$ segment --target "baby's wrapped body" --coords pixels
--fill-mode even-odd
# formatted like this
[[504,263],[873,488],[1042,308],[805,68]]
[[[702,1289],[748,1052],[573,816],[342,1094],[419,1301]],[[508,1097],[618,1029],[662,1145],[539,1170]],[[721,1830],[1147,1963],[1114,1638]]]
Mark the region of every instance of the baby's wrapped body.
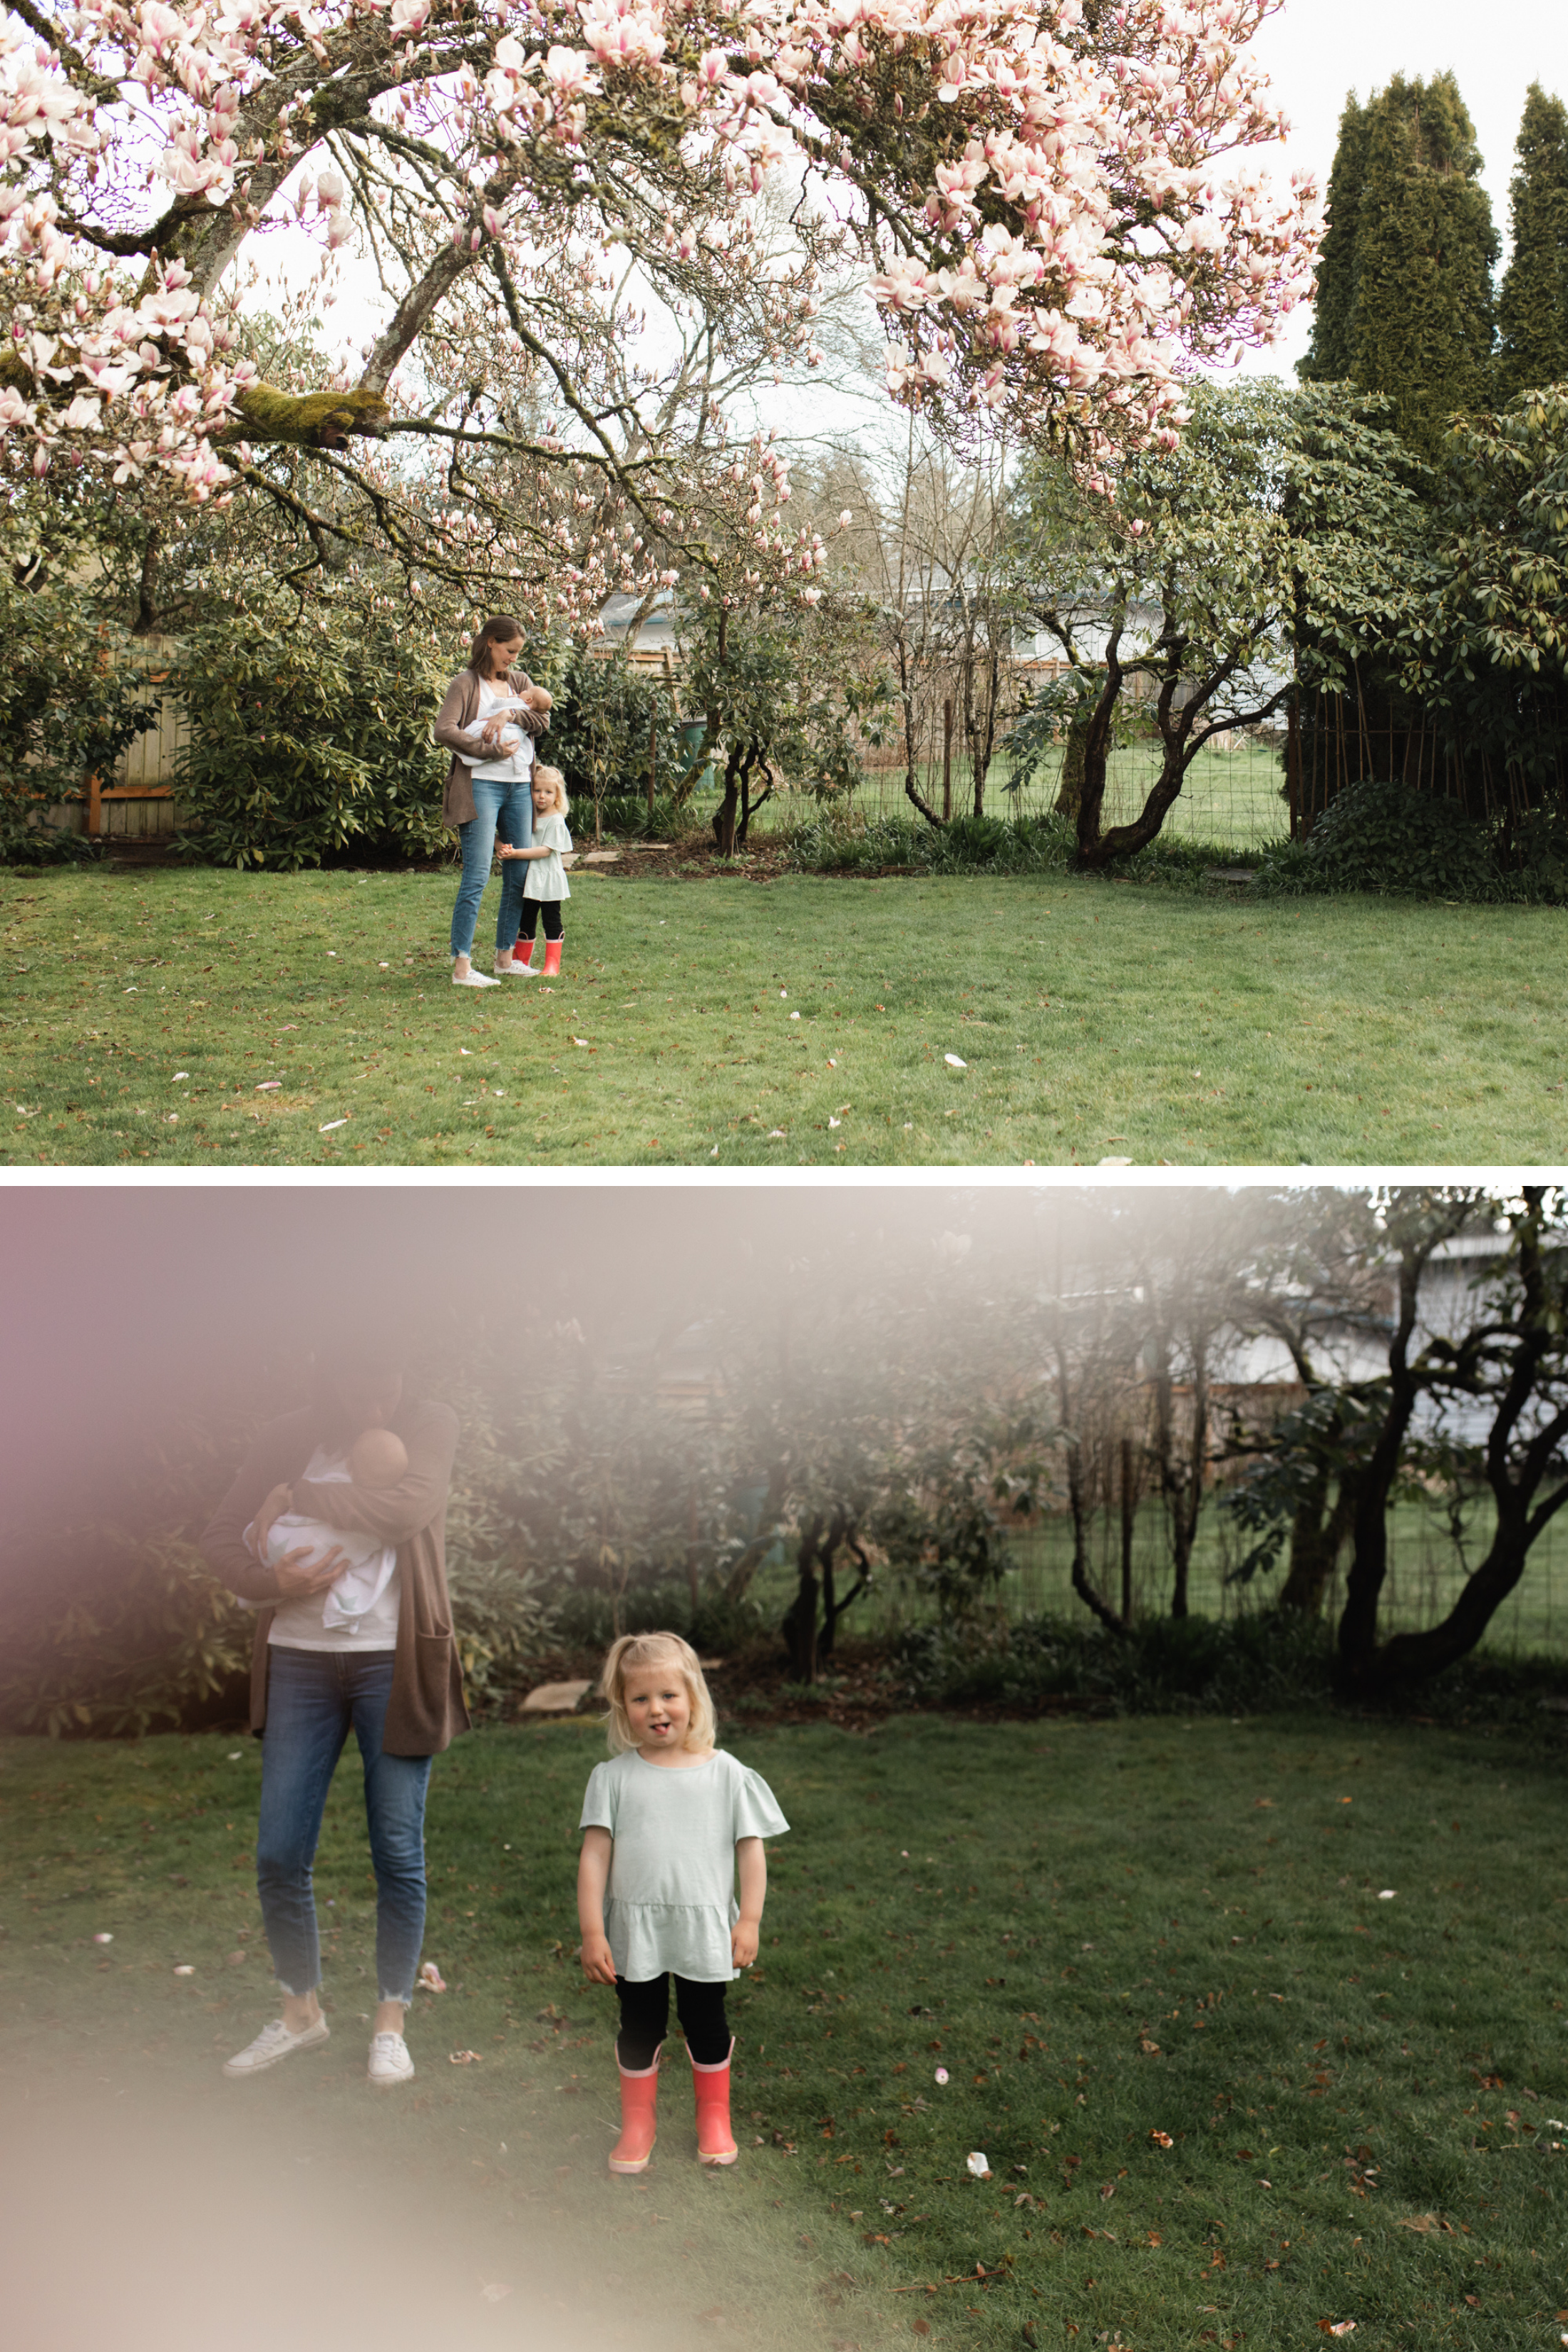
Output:
[[[361,1531],[338,1529],[298,1513],[279,1515],[268,1532],[264,1558],[273,1568],[290,1552],[307,1550],[310,1565],[324,1559],[335,1547],[347,1563],[328,1590],[318,1612],[321,1629],[353,1635],[379,1622],[381,1603],[396,1567],[396,1549]],[[407,1454],[394,1432],[379,1427],[364,1431],[345,1456],[336,1461],[318,1454],[306,1475],[311,1478],[375,1489],[395,1486],[408,1471]],[[307,1615],[317,1606],[313,1596],[302,1604]]]
[[543,719],[552,707],[552,698],[545,689],[531,687],[521,694],[497,698],[463,733],[468,748],[458,755],[471,771],[527,753],[527,762],[531,762],[533,730],[522,723],[526,718]]

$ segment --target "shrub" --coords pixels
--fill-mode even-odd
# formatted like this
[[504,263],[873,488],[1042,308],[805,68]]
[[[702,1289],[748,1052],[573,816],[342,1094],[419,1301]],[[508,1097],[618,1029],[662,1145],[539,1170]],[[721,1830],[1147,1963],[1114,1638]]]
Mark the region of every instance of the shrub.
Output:
[[0,579],[0,619],[7,656],[0,674],[0,860],[35,865],[80,859],[94,853],[83,835],[43,823],[47,807],[81,793],[86,779],[95,772],[107,781],[135,736],[157,723],[156,702],[149,699],[146,652],[88,593],[69,584],[29,591]]
[[470,1708],[477,1716],[489,1711],[508,1696],[528,1685],[533,1662],[548,1650],[556,1639],[556,1612],[545,1601],[531,1573],[499,1562],[456,1558],[448,1563],[448,1583],[455,1634]]
[[94,1531],[101,1571],[92,1585],[44,1622],[14,1610],[2,1643],[6,1666],[0,1681],[0,1721],[8,1730],[113,1737],[137,1736],[160,1727],[187,1729],[243,1713],[255,1616],[214,1579],[194,1546],[177,1534],[132,1540],[112,1528]]
[[1331,1636],[1322,1622],[1292,1613],[1250,1615],[1222,1622],[1198,1618],[1152,1620],[1121,1637],[1073,1621],[1042,1618],[986,1633],[924,1626],[910,1629],[899,1641],[899,1662],[912,1695],[930,1703],[1018,1705],[1057,1698],[1088,1699],[1120,1714],[1252,1713],[1286,1706],[1321,1706],[1331,1697],[1332,1656]]
[[301,614],[297,622],[258,599],[257,608],[188,636],[172,672],[172,686],[188,714],[191,739],[176,762],[176,786],[189,827],[181,846],[216,865],[313,867],[353,847],[408,858],[444,854],[452,844],[440,814],[448,755],[435,744],[430,725],[447,680],[437,652],[345,603]]
[[1363,780],[1346,785],[1315,823],[1308,842],[1269,851],[1261,863],[1256,887],[1282,895],[1305,889],[1394,891],[1457,899],[1493,898],[1511,895],[1501,882],[1487,830],[1451,801],[1397,783]]

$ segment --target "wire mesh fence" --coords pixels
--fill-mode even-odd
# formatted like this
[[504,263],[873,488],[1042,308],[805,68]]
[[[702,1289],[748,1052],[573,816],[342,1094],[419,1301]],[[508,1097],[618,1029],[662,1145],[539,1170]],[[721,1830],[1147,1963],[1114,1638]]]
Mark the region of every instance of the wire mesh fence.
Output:
[[[1483,1556],[1489,1531],[1489,1511],[1475,1510],[1466,1527],[1462,1551],[1456,1548],[1443,1507],[1406,1502],[1391,1514],[1388,1573],[1380,1608],[1380,1633],[1423,1630],[1447,1616],[1467,1576]],[[1145,1500],[1135,1512],[1128,1551],[1120,1508],[1095,1512],[1089,1523],[1088,1572],[1096,1591],[1117,1611],[1128,1594],[1135,1619],[1168,1614],[1173,1583],[1169,1520],[1163,1503]],[[1533,1547],[1521,1582],[1492,1619],[1482,1646],[1501,1655],[1568,1655],[1568,1529],[1552,1526]],[[1089,1622],[1088,1612],[1071,1586],[1073,1536],[1070,1517],[1054,1513],[1009,1538],[1014,1563],[998,1595],[1011,1622],[1047,1615]],[[1189,1609],[1195,1615],[1224,1621],[1268,1608],[1282,1581],[1284,1564],[1246,1584],[1230,1580],[1246,1548],[1226,1516],[1210,1503],[1200,1517],[1189,1577]],[[887,1636],[934,1615],[933,1604],[895,1575],[886,1575],[853,1612],[855,1633]],[[766,1612],[785,1608],[794,1588],[793,1570],[782,1557],[752,1590]],[[1335,1622],[1344,1598],[1344,1560],[1325,1598],[1325,1617]]]
[[[1206,747],[1198,753],[1162,830],[1167,835],[1231,849],[1244,856],[1289,833],[1289,812],[1285,797],[1284,732],[1258,731],[1217,740],[1228,748]],[[982,799],[984,814],[1004,818],[1043,815],[1056,808],[1066,745],[1052,746],[1030,772],[1011,785],[1005,761],[993,760]],[[1143,739],[1111,754],[1102,823],[1108,826],[1130,822],[1140,814],[1159,772],[1161,747],[1157,740]],[[877,765],[867,765],[850,803],[868,820],[915,814],[905,790],[905,764],[882,755]],[[973,812],[973,776],[956,751],[948,777],[948,802],[954,815]],[[780,830],[813,804],[787,793],[766,804],[757,822],[764,830]],[[941,761],[917,764],[917,784],[930,805],[940,811],[944,802],[944,772]]]

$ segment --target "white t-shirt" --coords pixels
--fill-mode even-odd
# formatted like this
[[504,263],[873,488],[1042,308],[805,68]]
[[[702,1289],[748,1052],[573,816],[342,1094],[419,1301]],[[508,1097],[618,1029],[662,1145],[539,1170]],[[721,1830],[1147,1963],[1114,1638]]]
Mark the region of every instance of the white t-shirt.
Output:
[[[300,1595],[277,1603],[268,1645],[312,1650],[391,1650],[396,1647],[400,1592],[395,1549],[361,1530],[340,1530],[298,1513],[281,1514],[269,1530],[265,1558],[274,1567],[289,1551],[308,1548],[313,1559],[322,1559],[334,1547],[342,1550],[351,1564],[324,1591]],[[304,1476],[314,1483],[352,1483],[345,1458],[316,1450]]]
[[515,721],[502,730],[500,756],[487,756],[479,747],[483,727],[491,717],[523,711],[528,708],[503,681],[499,687],[481,679],[478,711],[466,734],[476,749],[473,758],[461,754],[475,778],[508,782],[527,782],[533,765],[533,740],[527,729]]

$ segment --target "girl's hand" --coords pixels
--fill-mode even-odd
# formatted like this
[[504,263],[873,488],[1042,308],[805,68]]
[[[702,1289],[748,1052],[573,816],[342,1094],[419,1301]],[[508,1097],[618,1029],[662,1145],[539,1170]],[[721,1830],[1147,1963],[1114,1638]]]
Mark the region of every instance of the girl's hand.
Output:
[[607,1939],[602,1932],[584,1931],[581,1947],[581,1957],[584,1976],[589,1981],[605,1983],[613,1988],[616,1980],[616,1971]]
[[746,1968],[754,1964],[758,1953],[760,1936],[760,1923],[742,1917],[731,1929],[731,1949],[733,1963],[738,1968]]

